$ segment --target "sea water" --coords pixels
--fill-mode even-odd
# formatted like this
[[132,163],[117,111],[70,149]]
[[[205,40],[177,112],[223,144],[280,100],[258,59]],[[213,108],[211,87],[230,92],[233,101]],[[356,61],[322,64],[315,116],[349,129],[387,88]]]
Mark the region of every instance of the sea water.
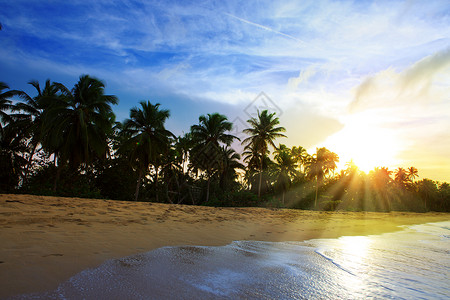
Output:
[[181,247],[165,247],[146,253],[106,262],[98,268],[85,270],[60,285],[56,290],[42,294],[22,295],[18,298],[31,299],[251,299],[360,299],[377,298],[400,299],[450,299],[450,221],[405,227],[398,232],[367,236],[347,236],[336,239],[318,239],[301,242],[286,242],[280,243],[249,241],[237,241],[222,247],[187,246]]

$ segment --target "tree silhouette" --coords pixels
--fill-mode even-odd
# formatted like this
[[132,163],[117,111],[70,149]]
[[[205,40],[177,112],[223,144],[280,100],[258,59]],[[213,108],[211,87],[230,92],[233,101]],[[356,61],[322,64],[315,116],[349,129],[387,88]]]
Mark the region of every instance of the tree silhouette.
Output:
[[318,190],[319,186],[323,184],[323,180],[326,175],[333,171],[337,168],[336,163],[339,162],[339,158],[337,154],[323,147],[321,148],[317,148],[315,153],[311,159],[308,166],[308,174],[310,178],[316,178],[316,190],[314,206],[317,209]]
[[88,165],[96,158],[106,157],[108,150],[107,135],[112,133],[112,126],[115,117],[110,105],[118,102],[117,97],[103,94],[105,85],[99,80],[82,74],[72,90],[70,90],[60,83],[54,83],[55,88],[60,92],[54,97],[44,97],[41,101],[44,108],[42,131],[44,145],[53,152],[58,159],[58,169],[54,187],[56,191],[58,177],[63,166],[68,163],[71,169],[75,170],[81,165]]
[[176,141],[175,142],[175,149],[177,153],[176,157],[180,160],[179,162],[181,166],[183,174],[184,172],[185,174],[185,165],[189,158],[189,153],[194,145],[192,138],[192,134],[191,133],[187,133],[183,136],[177,137]]
[[390,176],[391,176],[393,172],[388,169],[387,167],[376,167],[374,170],[369,173],[371,180],[373,186],[377,194],[381,196],[382,201],[384,202],[385,207],[389,212],[391,208],[391,203],[389,195],[388,187],[392,180]]
[[[29,145],[30,151],[24,176],[27,177],[32,161],[34,155],[40,143],[44,147],[46,138],[43,134],[43,126],[44,112],[49,106],[53,104],[56,98],[61,96],[58,89],[55,84],[47,80],[42,91],[38,81],[33,81],[27,82],[36,89],[37,94],[34,98],[23,92],[18,92],[18,95],[23,101],[16,104],[13,110],[20,112],[19,118],[21,121],[20,123],[25,127],[30,137]],[[52,150],[50,146],[49,150]]]
[[297,146],[293,146],[291,152],[292,150],[292,155],[301,168],[301,171],[304,172],[305,170],[305,168],[310,158],[309,155],[304,147],[300,146],[296,147]]
[[262,196],[261,195],[261,191],[263,167],[263,160],[268,150],[269,145],[276,149],[275,143],[275,139],[281,137],[287,137],[281,133],[286,131],[284,127],[278,126],[280,123],[278,117],[275,117],[275,113],[269,113],[268,110],[263,110],[262,112],[258,112],[257,118],[252,118],[246,121],[249,123],[250,127],[242,131],[250,136],[243,141],[246,150],[252,148],[257,150],[260,156],[259,167],[260,171],[259,178],[258,193],[258,197]]
[[90,163],[95,157],[104,157],[107,152],[107,134],[112,133],[112,125],[114,121],[114,117],[110,104],[117,104],[118,100],[115,96],[104,95],[104,84],[99,80],[83,74],[70,92],[64,85],[55,82],[55,86],[61,91],[61,96],[54,98],[45,98],[44,104],[45,110],[44,115],[43,134],[48,136],[49,144],[57,148],[61,164],[68,162],[74,168],[82,164]]
[[[139,191],[143,176],[147,173],[151,164],[159,165],[158,156],[167,151],[170,142],[169,138],[174,137],[172,133],[165,129],[165,122],[170,115],[169,110],[159,110],[160,103],[154,105],[149,101],[140,101],[140,108],[134,106],[130,111],[130,118],[123,121],[123,134],[126,138],[122,146],[121,151],[127,153],[132,164],[138,172],[138,176],[135,193],[135,201],[137,201],[139,195]],[[158,169],[157,168],[155,176],[157,176]],[[157,177],[155,182],[157,185]]]
[[201,170],[205,172],[207,177],[206,203],[209,201],[210,187],[211,178],[219,168],[220,157],[221,153],[220,147],[220,143],[230,146],[234,139],[238,139],[236,136],[226,133],[231,131],[232,127],[232,123],[228,121],[227,117],[218,113],[212,113],[214,114],[201,115],[199,118],[199,124],[193,125],[191,127],[192,138],[195,144],[192,150],[191,161],[193,167]]
[[395,171],[395,181],[399,186],[403,187],[403,188],[407,186],[409,180],[407,171],[403,168],[402,167],[398,167]]
[[413,180],[418,177],[419,177],[418,172],[418,170],[414,167],[409,167],[407,170],[407,177],[408,179],[411,183],[415,181]]
[[[242,166],[240,154],[229,147],[236,137],[230,134],[232,125],[225,116],[218,113],[200,116],[198,124],[193,125],[190,132],[177,138],[164,127],[169,115],[169,110],[162,110],[159,105],[144,101],[130,110],[130,118],[122,122],[116,122],[112,107],[117,101],[117,97],[105,95],[105,85],[97,79],[82,75],[71,91],[62,84],[47,80],[42,88],[37,80],[28,82],[35,88],[35,95],[30,96],[24,92],[10,89],[5,83],[0,82],[0,190],[4,192],[25,192],[70,196],[103,197],[131,200],[138,200],[142,186],[155,195],[157,202],[182,203],[190,202],[195,205],[205,191],[207,204],[218,203],[210,200],[212,191],[220,191],[222,205],[256,205],[264,192],[268,199],[279,197],[284,204],[288,191],[290,196],[290,205],[300,208],[309,208],[314,197],[314,208],[318,208],[319,191],[323,199],[332,199],[322,209],[334,209],[338,206],[343,209],[382,210],[398,209],[420,211],[428,210],[445,211],[450,210],[450,184],[426,179],[418,180],[418,170],[414,167],[405,168],[399,167],[394,174],[387,167],[377,167],[366,176],[352,161],[337,175],[333,174],[340,157],[326,148],[318,148],[312,157],[302,146],[289,148],[284,145],[275,146],[276,139],[285,136],[275,114],[264,110],[248,120],[249,127],[243,131],[249,136],[241,143],[245,146],[242,155],[246,166]],[[244,169],[244,181],[239,180],[239,169]],[[61,172],[60,189],[55,189]],[[272,159],[270,146],[274,148]],[[315,195],[311,192],[314,187]]]
[[224,192],[230,183],[236,180],[237,176],[236,169],[244,169],[244,165],[242,165],[239,161],[241,157],[236,151],[228,147],[222,146],[221,149],[221,153],[219,159],[219,166],[220,186]]
[[7,125],[0,128],[0,191],[7,192],[11,192],[18,183],[20,179],[23,175],[22,172],[26,163],[26,159],[22,156],[27,150],[27,146],[23,137],[24,133],[22,129],[14,124],[18,121],[12,121]]
[[16,95],[16,91],[8,90],[10,91],[3,91],[9,89],[9,87],[6,83],[2,82],[0,82],[0,128],[5,124],[11,121],[12,117],[6,112],[14,108],[13,104],[12,106],[12,101],[8,98],[10,98]]
[[285,195],[291,184],[291,176],[295,176],[296,170],[296,164],[295,159],[292,154],[291,149],[282,144],[277,148],[275,149],[274,154],[275,164],[277,176],[277,180],[276,185],[281,189],[282,193],[282,203],[285,204]]

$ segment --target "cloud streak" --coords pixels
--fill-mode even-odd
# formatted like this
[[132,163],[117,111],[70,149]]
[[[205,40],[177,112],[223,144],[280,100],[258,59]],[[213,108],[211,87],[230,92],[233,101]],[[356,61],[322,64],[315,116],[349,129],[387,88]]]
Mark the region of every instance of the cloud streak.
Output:
[[[5,71],[3,80],[9,83],[24,82],[14,88],[27,88],[26,82],[31,79],[63,81],[71,72],[74,79],[65,81],[70,86],[81,73],[89,73],[106,81],[109,88],[121,96],[122,115],[140,99],[165,99],[168,106],[175,102],[182,112],[191,112],[192,103],[210,103],[210,107],[227,105],[236,111],[235,115],[263,90],[286,112],[282,117],[293,137],[291,143],[297,145],[318,143],[340,130],[348,115],[371,111],[378,111],[381,125],[404,134],[410,144],[418,142],[406,127],[417,128],[417,124],[425,120],[435,126],[449,126],[445,119],[448,115],[450,22],[448,1],[376,1],[288,1],[237,1],[192,3],[176,1],[128,1],[112,2],[104,0],[92,2],[77,0],[68,2],[47,0],[37,1],[1,1],[0,19],[4,27],[0,34],[1,49],[0,68]],[[173,118],[184,118],[174,114]]]
[[228,13],[224,13],[224,15],[228,16],[235,19],[247,24],[254,26],[273,33],[277,34],[282,36],[300,43],[302,46],[306,46],[307,44],[306,42],[299,39],[293,36],[275,30],[269,27],[256,23],[250,21],[233,15]]

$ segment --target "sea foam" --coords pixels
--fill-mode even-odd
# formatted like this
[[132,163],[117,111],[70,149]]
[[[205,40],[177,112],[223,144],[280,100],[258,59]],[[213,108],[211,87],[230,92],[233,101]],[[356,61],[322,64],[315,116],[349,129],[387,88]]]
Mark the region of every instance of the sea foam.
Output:
[[450,246],[450,222],[441,222],[406,227],[397,232],[370,236],[343,237],[336,239],[318,239],[301,242],[290,242],[278,243],[251,241],[237,241],[222,247],[187,246],[179,247],[165,247],[146,253],[109,261],[96,268],[83,271],[60,285],[56,290],[40,294],[21,295],[16,298],[23,299],[205,299],[234,299],[238,298],[255,299],[354,299],[381,298],[410,299],[448,299],[450,295],[450,263],[448,257]]

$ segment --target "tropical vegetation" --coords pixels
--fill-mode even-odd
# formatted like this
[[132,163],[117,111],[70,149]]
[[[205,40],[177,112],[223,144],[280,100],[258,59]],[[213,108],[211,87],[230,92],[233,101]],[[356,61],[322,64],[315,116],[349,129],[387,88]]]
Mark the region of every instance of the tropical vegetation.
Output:
[[[248,127],[242,131],[247,136],[241,140],[231,134],[233,125],[226,116],[216,112],[200,116],[197,124],[193,124],[187,134],[176,136],[165,127],[171,113],[159,103],[142,100],[139,105],[130,109],[129,117],[121,122],[116,122],[113,108],[119,101],[117,97],[105,94],[105,84],[100,80],[83,74],[72,89],[48,79],[42,89],[38,81],[30,81],[36,92],[32,96],[22,91],[10,89],[6,83],[0,82],[0,192],[68,196],[215,206],[257,206],[325,210],[380,211],[402,210],[422,212],[429,211],[450,211],[450,185],[445,182],[437,182],[427,178],[421,179],[417,167],[391,169],[380,166],[367,174],[359,170],[353,162],[348,162],[345,169],[338,171],[339,155],[326,148],[318,148],[311,154],[302,146],[289,147],[281,143],[287,136],[276,113],[264,109],[247,120]],[[240,143],[243,150],[240,154],[231,147],[233,143]]]

